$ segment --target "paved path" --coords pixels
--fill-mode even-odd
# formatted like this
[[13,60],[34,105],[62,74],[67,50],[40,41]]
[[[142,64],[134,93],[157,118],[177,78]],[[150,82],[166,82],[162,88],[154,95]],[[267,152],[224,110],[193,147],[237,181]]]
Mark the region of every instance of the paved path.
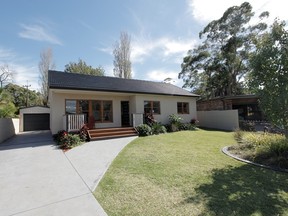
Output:
[[49,132],[36,132],[22,133],[5,142],[0,145],[0,216],[14,215],[21,216],[52,216],[56,215],[67,216],[96,216],[107,215],[94,197],[92,193],[111,162],[127,143],[136,138],[134,137],[92,142],[83,145],[64,153],[56,147]]

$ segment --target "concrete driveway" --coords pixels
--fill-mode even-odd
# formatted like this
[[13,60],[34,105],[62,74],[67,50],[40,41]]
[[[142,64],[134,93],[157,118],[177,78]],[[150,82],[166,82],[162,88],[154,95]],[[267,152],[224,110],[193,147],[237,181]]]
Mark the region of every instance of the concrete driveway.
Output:
[[22,133],[5,142],[0,145],[0,216],[12,215],[27,216],[38,215],[51,216],[55,215],[68,216],[88,216],[107,215],[92,194],[111,162],[124,147],[136,137],[90,142],[64,153],[56,147],[52,139],[50,132],[44,131],[39,132],[30,132]]

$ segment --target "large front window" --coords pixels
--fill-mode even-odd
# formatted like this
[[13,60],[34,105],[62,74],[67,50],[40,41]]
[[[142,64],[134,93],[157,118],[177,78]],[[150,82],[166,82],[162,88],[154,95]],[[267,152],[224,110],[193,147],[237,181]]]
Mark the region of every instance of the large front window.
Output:
[[99,123],[109,122],[113,122],[113,112],[112,101],[100,100],[66,100],[65,107],[66,114],[85,114],[85,122],[87,122],[91,117],[94,118],[94,121]]
[[112,122],[113,120],[113,116],[112,101],[98,100],[96,101],[92,101],[92,105],[93,115],[96,122]]
[[144,101],[144,113],[160,114],[161,113],[160,110],[160,102],[158,101]]

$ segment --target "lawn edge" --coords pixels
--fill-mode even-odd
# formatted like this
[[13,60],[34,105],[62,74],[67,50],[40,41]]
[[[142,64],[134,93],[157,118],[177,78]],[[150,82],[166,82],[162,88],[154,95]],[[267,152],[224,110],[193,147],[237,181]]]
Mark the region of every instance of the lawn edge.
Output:
[[274,171],[288,173],[288,169],[283,169],[274,167],[261,164],[257,163],[244,159],[241,158],[236,156],[237,155],[231,154],[228,150],[228,148],[231,146],[227,146],[223,148],[222,147],[222,152],[228,156],[233,158],[239,161],[249,164],[259,167],[272,170]]

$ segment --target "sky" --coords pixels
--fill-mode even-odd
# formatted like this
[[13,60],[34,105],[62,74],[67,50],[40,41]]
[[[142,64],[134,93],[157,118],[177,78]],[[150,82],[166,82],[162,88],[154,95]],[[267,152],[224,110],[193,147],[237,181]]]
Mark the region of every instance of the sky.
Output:
[[[40,60],[40,54],[43,50],[51,48],[53,52],[53,59],[56,66],[55,70],[63,71],[67,63],[76,62],[81,59],[93,67],[103,66],[106,76],[113,76],[113,45],[119,40],[121,32],[127,32],[131,37],[131,51],[132,75],[134,79],[157,81],[161,82],[166,78],[172,78],[172,83],[181,87],[183,83],[178,78],[178,74],[181,70],[181,63],[188,50],[192,49],[201,42],[198,36],[200,31],[212,20],[219,19],[228,7],[240,4],[244,1],[233,0],[131,0],[30,0],[0,0],[1,4],[0,23],[1,30],[0,37],[0,65],[6,64],[14,73],[13,83],[21,86],[28,85],[30,90],[40,90],[39,73],[38,65]],[[251,0],[250,2],[256,15],[264,11],[269,11],[271,24],[276,17],[282,20],[288,21],[288,0]]]

